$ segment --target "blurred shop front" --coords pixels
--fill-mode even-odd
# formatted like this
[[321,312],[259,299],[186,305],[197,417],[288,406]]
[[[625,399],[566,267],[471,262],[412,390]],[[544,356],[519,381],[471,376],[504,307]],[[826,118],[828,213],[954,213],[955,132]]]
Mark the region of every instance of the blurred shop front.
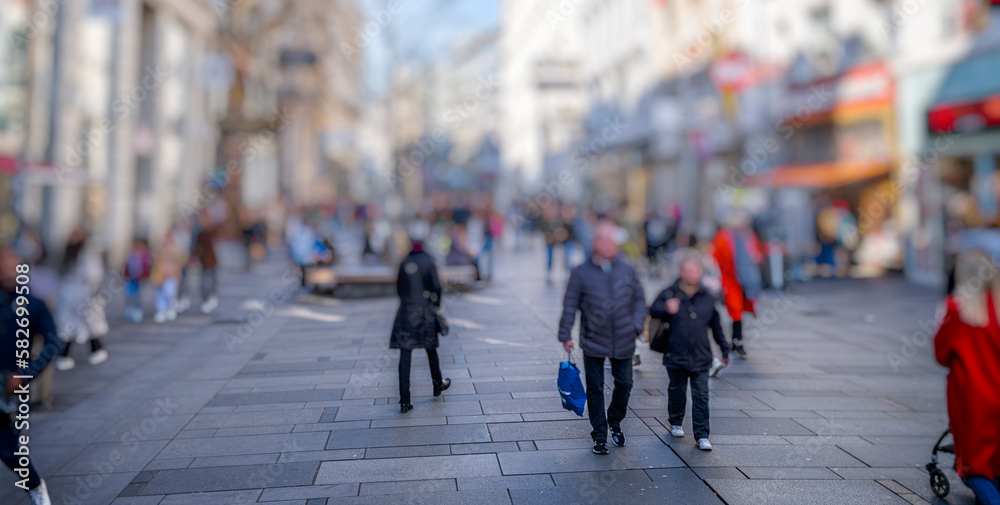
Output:
[[[879,61],[854,66],[838,75],[805,83],[790,83],[787,92],[789,108],[777,129],[778,137],[784,139],[788,163],[750,177],[752,184],[779,190],[778,200],[783,192],[809,192],[813,210],[819,214],[832,205],[848,209],[857,229],[852,235],[838,237],[839,245],[851,252],[855,264],[850,271],[852,275],[869,276],[902,266],[898,235],[893,218],[897,194],[890,178],[896,159],[894,106],[894,83],[886,63]],[[802,230],[787,230],[791,235]]]
[[[926,250],[943,251],[949,235],[968,227],[992,225],[1000,221],[1000,197],[998,193],[1000,182],[1000,73],[1000,53],[973,55],[958,62],[949,69],[933,104],[926,113],[926,126],[930,137],[929,144],[934,147],[933,170],[920,173],[918,190],[921,202],[920,225],[930,223],[943,224],[943,237],[939,234],[922,249],[914,251],[923,256],[934,254]],[[918,266],[947,266],[947,257],[932,261],[917,255]]]

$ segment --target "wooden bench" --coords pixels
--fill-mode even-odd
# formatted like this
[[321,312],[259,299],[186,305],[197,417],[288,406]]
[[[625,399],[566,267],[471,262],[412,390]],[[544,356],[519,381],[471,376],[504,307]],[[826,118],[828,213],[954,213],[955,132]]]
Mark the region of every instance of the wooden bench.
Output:
[[[386,296],[395,295],[396,269],[388,266],[359,266],[337,267],[322,266],[309,268],[306,275],[307,285],[313,286],[315,291],[331,293],[335,296],[348,298],[355,297]],[[475,267],[468,265],[466,266],[446,266],[438,270],[439,278],[443,284],[459,290],[469,289],[476,283]]]

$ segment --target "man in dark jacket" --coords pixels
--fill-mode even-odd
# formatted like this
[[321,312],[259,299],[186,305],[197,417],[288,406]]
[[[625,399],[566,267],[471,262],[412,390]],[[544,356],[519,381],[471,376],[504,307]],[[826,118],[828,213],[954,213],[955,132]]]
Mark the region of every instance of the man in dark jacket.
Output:
[[686,408],[687,387],[690,380],[693,405],[692,411],[694,434],[702,450],[711,450],[709,439],[709,372],[713,359],[713,355],[707,332],[711,329],[715,340],[722,350],[724,365],[728,365],[729,346],[721,329],[720,317],[711,294],[701,285],[702,265],[694,259],[686,259],[681,264],[680,277],[673,285],[661,292],[650,308],[650,316],[664,321],[663,330],[668,336],[663,362],[667,369],[670,382],[668,388],[668,409],[671,434],[677,437],[684,437],[682,425]]
[[[0,377],[4,378],[5,392],[0,403],[0,457],[7,466],[18,473],[17,486],[29,491],[32,505],[50,505],[45,482],[29,460],[27,468],[21,467],[21,457],[16,454],[19,450],[20,439],[29,435],[20,431],[29,421],[23,412],[17,410],[22,397],[29,388],[30,379],[21,377],[37,377],[54,357],[60,354],[63,345],[59,339],[52,316],[44,302],[30,295],[30,288],[24,283],[18,283],[18,276],[25,280],[31,277],[30,267],[21,263],[20,256],[13,248],[3,247],[0,251],[0,352]],[[25,363],[16,352],[21,348],[17,344],[24,334],[18,335],[20,329],[26,330],[30,339],[41,336],[44,340],[44,347],[36,358]]]
[[[621,422],[626,414],[632,383],[632,361],[636,337],[642,333],[646,314],[645,300],[642,288],[634,269],[618,257],[619,247],[613,237],[617,227],[609,221],[600,221],[594,231],[594,254],[590,260],[573,269],[567,286],[559,329],[559,338],[568,353],[574,349],[571,334],[578,310],[581,314],[580,343],[583,351],[589,415],[593,430],[591,434],[594,441],[593,453],[608,454],[607,439],[609,425],[613,442],[619,447],[625,445],[625,437],[621,430]],[[610,359],[614,384],[612,400],[606,414],[604,410],[604,359]]]

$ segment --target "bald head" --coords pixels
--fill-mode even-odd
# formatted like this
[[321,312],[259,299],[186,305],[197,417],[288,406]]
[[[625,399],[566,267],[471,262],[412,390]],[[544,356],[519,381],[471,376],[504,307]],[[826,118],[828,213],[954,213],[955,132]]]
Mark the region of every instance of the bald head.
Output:
[[608,220],[600,220],[596,225],[594,234],[593,249],[596,256],[605,260],[612,260],[619,254],[619,246],[615,239],[615,235],[617,230],[617,225]]

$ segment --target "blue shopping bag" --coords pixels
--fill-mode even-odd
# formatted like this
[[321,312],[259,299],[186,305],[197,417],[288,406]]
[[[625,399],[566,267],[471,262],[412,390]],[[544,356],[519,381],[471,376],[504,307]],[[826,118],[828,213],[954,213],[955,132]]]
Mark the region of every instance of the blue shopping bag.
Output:
[[570,354],[567,361],[561,363],[558,375],[557,383],[563,408],[573,411],[580,416],[582,416],[587,397],[584,387],[580,378],[580,372],[576,365],[572,362],[572,358]]

